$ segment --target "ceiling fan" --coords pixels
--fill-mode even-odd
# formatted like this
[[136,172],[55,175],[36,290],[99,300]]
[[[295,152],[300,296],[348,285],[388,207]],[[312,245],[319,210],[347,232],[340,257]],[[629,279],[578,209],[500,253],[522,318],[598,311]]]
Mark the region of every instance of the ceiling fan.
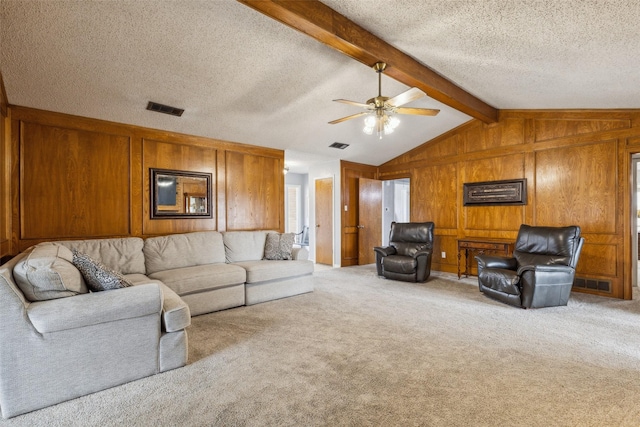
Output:
[[330,121],[329,124],[337,124],[357,117],[366,116],[365,121],[365,126],[363,130],[366,134],[372,134],[374,130],[380,139],[385,135],[392,133],[399,123],[399,119],[394,114],[403,114],[433,116],[437,115],[440,110],[436,109],[401,107],[403,105],[418,99],[427,95],[423,91],[418,88],[414,87],[392,98],[381,96],[381,74],[386,68],[387,64],[383,62],[378,62],[372,67],[378,74],[378,96],[370,99],[363,103],[342,99],[335,99],[334,101],[357,106],[364,108],[366,111],[347,116],[336,120]]

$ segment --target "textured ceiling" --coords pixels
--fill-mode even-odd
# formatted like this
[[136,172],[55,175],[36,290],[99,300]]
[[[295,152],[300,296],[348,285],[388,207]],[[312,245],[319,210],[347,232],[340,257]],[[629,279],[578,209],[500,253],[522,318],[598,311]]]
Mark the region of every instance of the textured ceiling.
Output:
[[[359,112],[357,107],[335,103],[331,99],[342,98],[363,102],[377,94],[377,77],[372,69],[234,0],[109,0],[0,0],[0,69],[11,104],[286,150],[287,161],[295,172],[311,162],[339,158],[357,162],[378,165],[469,120],[468,116],[427,97],[407,105],[442,110],[437,117],[403,116],[399,130],[381,140],[361,133],[361,118],[330,126],[328,121]],[[640,74],[636,65],[640,43],[640,2],[636,0],[567,1],[469,0],[324,0],[327,5],[498,109],[612,108],[640,108]],[[186,109],[181,119],[144,110],[150,100]],[[394,96],[409,87],[383,76],[383,95]],[[352,144],[344,151],[327,148],[336,141]]]

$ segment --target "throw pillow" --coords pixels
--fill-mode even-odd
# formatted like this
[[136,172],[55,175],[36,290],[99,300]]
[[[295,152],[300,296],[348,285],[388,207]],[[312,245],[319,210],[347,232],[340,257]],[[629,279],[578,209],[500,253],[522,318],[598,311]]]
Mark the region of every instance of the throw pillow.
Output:
[[293,233],[268,233],[266,237],[265,250],[265,255],[264,259],[269,260],[288,260],[292,259],[292,250],[295,237]]
[[132,286],[132,283],[125,279],[121,274],[110,269],[101,263],[74,249],[73,251],[73,263],[83,276],[88,288],[94,292],[115,289]]
[[80,272],[72,263],[72,253],[68,248],[50,243],[41,243],[32,248],[26,257],[14,266],[13,273],[16,283],[23,293],[26,299],[32,302],[41,301],[72,296],[88,292],[86,285]]

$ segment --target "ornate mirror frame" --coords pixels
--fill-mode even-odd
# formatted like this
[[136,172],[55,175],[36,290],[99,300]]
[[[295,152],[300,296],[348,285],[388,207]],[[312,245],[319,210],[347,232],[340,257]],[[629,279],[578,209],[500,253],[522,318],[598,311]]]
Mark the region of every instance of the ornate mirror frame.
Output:
[[208,173],[150,168],[150,219],[212,218],[212,174]]

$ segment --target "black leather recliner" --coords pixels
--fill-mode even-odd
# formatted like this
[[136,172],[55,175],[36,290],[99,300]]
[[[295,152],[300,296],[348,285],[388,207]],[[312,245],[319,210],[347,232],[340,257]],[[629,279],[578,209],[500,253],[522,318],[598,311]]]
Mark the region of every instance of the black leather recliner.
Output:
[[400,223],[392,222],[390,233],[389,246],[383,247],[375,247],[377,274],[389,279],[413,282],[425,282],[430,275],[433,243],[434,222],[410,223]]
[[567,305],[575,275],[575,270],[584,241],[579,226],[555,227],[537,227],[522,224],[515,243],[513,258],[487,255],[479,255],[475,257],[478,264],[478,280],[480,292],[505,303],[524,308],[534,308]]

